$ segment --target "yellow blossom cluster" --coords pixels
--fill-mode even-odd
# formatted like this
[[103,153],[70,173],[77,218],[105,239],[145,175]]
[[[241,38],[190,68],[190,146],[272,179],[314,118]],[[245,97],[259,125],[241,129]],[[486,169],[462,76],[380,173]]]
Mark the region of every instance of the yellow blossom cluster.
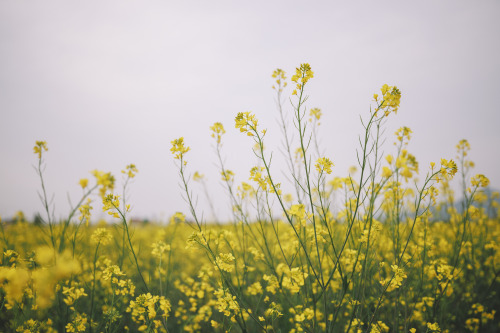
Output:
[[287,86],[286,78],[286,74],[284,70],[278,68],[273,72],[272,77],[276,79],[277,88],[273,84],[272,88],[275,89],[276,89],[280,92],[282,92],[282,89]]
[[119,196],[114,195],[110,193],[103,198],[103,211],[105,212],[107,211],[109,215],[111,215],[116,218],[120,218],[118,211],[117,211],[120,205]]
[[281,194],[280,185],[279,183],[274,184],[274,188],[272,182],[271,184],[271,180],[268,176],[264,176],[263,173],[265,172],[265,168],[256,166],[250,170],[250,178],[248,179],[252,180],[257,183],[260,188],[264,191],[269,191],[269,193],[275,193],[275,189],[276,187],[276,191],[279,195]]
[[302,90],[304,86],[310,79],[314,77],[314,73],[311,69],[311,66],[307,63],[302,63],[296,70],[295,74],[292,76],[291,81],[296,83],[296,87],[294,91],[293,89],[292,95],[297,95],[297,92]]
[[114,177],[110,172],[106,173],[98,170],[94,170],[91,172],[96,179],[97,184],[99,187],[99,193],[102,199],[104,197],[108,191],[113,191],[115,182],[115,178]]
[[220,288],[213,293],[217,297],[216,303],[218,311],[223,313],[225,316],[233,318],[240,312],[240,307],[236,299],[236,296],[234,296],[226,289]]
[[130,164],[126,166],[125,170],[120,171],[129,178],[134,178],[138,172],[138,170],[135,164]]
[[228,272],[232,272],[234,269],[234,263],[235,257],[230,253],[221,253],[216,259],[216,265],[220,270]]
[[96,244],[98,244],[105,245],[110,243],[112,239],[112,235],[110,234],[106,228],[97,228],[93,233],[91,237],[91,241]]
[[240,132],[245,133],[249,136],[253,136],[255,132],[257,132],[258,121],[254,114],[250,112],[239,112],[235,118],[235,128],[240,130]]
[[174,156],[175,159],[182,159],[185,153],[186,154],[190,149],[190,148],[185,146],[184,143],[184,139],[185,138],[181,137],[172,141],[171,142],[172,146],[171,151]]
[[[320,108],[311,108],[313,109],[310,109],[309,117],[310,115],[309,121],[313,122],[313,118],[316,121],[319,121],[321,117],[322,116],[322,112]],[[321,125],[319,124],[321,123],[317,122],[317,125]]]
[[383,286],[387,286],[387,291],[390,292],[402,286],[403,280],[408,277],[407,276],[404,270],[397,265],[391,265],[391,268],[393,272],[393,276],[380,281],[380,282]]
[[[148,327],[154,327],[157,331],[162,325],[160,318],[166,319],[169,315],[171,307],[169,300],[162,296],[152,295],[149,293],[138,295],[134,300],[130,301],[130,304],[126,312],[130,312],[133,320],[140,325],[138,329],[140,331],[144,331],[148,329]],[[160,315],[160,317],[156,316]]]
[[233,171],[229,170],[223,170],[225,171],[221,171],[222,180],[226,182],[230,182],[234,181],[234,176],[235,176]]
[[34,154],[38,155],[38,158],[41,159],[43,150],[44,151],[48,151],[47,145],[46,141],[36,141],[36,143],[33,149]]
[[211,136],[216,139],[217,144],[220,144],[222,135],[226,133],[222,123],[218,122],[215,122],[210,128],[210,129],[212,132]]
[[91,198],[87,199],[86,203],[82,205],[79,207],[80,217],[80,221],[81,223],[85,222],[88,226],[88,224],[90,220],[91,215],[90,211],[94,208],[90,205],[91,202]]
[[322,157],[318,159],[315,165],[316,169],[319,173],[323,173],[324,172],[331,175],[333,164],[330,159],[325,157]]
[[483,175],[482,174],[478,174],[471,178],[471,185],[475,187],[487,187],[489,184],[489,179]]

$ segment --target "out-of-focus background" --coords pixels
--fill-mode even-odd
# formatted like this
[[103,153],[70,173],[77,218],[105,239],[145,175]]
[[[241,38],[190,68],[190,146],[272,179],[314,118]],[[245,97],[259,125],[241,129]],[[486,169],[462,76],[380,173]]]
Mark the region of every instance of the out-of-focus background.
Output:
[[[307,108],[318,107],[324,111],[319,133],[324,153],[335,163],[334,175],[345,176],[349,167],[356,164],[357,139],[362,130],[359,118],[369,114],[372,97],[384,83],[398,86],[402,92],[401,110],[387,119],[384,152],[393,153],[394,130],[406,125],[414,131],[408,150],[419,159],[422,179],[431,161],[455,157],[455,145],[463,138],[468,139],[472,149],[469,157],[476,162],[475,172],[488,175],[494,188],[500,186],[500,113],[498,101],[500,94],[500,1],[457,1],[407,2],[395,1],[318,1],[306,3],[299,1],[79,1],[1,1],[0,7],[0,214],[5,220],[21,209],[29,219],[43,209],[37,194],[41,185],[33,168],[37,159],[31,150],[36,140],[47,140],[49,150],[45,155],[45,178],[48,194],[53,197],[56,218],[66,216],[69,209],[68,196],[74,205],[81,194],[78,181],[94,169],[113,172],[117,179],[117,193],[121,192],[121,171],[128,163],[135,163],[140,172],[130,185],[128,200],[133,208],[131,217],[163,222],[176,211],[189,212],[182,198],[177,169],[170,152],[171,140],[183,136],[192,150],[187,154],[189,172],[199,171],[204,174],[220,220],[229,218],[229,203],[218,174],[209,127],[216,121],[223,122],[227,132],[223,139],[227,168],[235,171],[237,181],[247,181],[250,169],[255,163],[251,139],[234,129],[234,116],[241,111],[253,111],[268,132],[266,146],[276,157],[273,170],[278,180],[284,181],[279,155],[280,141],[272,73],[275,68],[285,69],[289,79],[298,65],[309,62],[315,74],[307,87]],[[201,187],[192,183],[199,210],[210,216]],[[104,216],[96,202],[93,214],[95,219]],[[285,100],[285,111],[291,112],[288,96]]]

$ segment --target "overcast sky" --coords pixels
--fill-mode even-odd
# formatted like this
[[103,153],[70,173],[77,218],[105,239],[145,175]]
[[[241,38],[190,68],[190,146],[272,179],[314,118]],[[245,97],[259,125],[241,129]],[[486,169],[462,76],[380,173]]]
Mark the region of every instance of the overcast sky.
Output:
[[[47,140],[49,150],[45,157],[45,179],[48,192],[54,199],[57,217],[67,216],[69,196],[74,204],[82,193],[77,182],[95,168],[116,174],[118,191],[121,186],[120,170],[130,163],[138,165],[139,173],[130,187],[129,200],[133,207],[132,216],[164,221],[176,211],[188,212],[186,203],[182,200],[177,171],[170,150],[172,140],[182,136],[191,149],[187,156],[189,172],[199,171],[205,174],[220,218],[227,217],[228,200],[220,183],[209,127],[218,120],[226,126],[224,151],[227,167],[237,173],[237,181],[246,181],[255,159],[251,151],[251,140],[234,129],[234,117],[240,111],[253,111],[269,132],[267,149],[279,155],[279,133],[271,74],[275,68],[283,68],[290,76],[300,63],[309,62],[315,74],[307,88],[307,108],[318,107],[324,111],[319,133],[325,154],[335,163],[334,175],[345,176],[349,167],[356,163],[357,136],[363,131],[358,116],[368,116],[372,97],[384,83],[398,86],[402,92],[401,109],[386,122],[386,153],[393,153],[393,132],[402,125],[413,129],[413,137],[408,149],[419,161],[424,175],[430,161],[455,157],[455,144],[461,139],[468,138],[472,149],[470,156],[476,163],[475,172],[487,175],[495,188],[500,187],[500,114],[498,98],[500,94],[500,1],[490,1],[122,1],[4,1],[0,5],[0,213],[5,219],[22,209],[28,218],[43,210],[37,194],[40,184],[33,167],[37,159],[31,150],[36,140]],[[201,189],[193,183],[193,192],[199,196],[199,208],[209,215]],[[276,162],[275,177],[283,178]],[[96,218],[103,215],[97,207],[93,212]]]

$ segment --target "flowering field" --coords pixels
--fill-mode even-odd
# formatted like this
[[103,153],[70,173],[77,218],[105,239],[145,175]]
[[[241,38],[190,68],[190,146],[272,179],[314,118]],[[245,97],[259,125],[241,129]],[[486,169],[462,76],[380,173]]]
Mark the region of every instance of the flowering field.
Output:
[[[38,162],[44,217],[32,224],[19,214],[12,222],[1,222],[0,311],[0,332],[7,332],[307,332],[499,332],[500,324],[495,312],[500,306],[498,277],[500,273],[500,254],[499,193],[488,190],[488,177],[473,173],[474,163],[467,158],[470,147],[466,139],[457,143],[456,160],[444,160],[421,167],[409,150],[411,129],[403,127],[394,134],[394,153],[382,156],[382,134],[385,118],[394,117],[400,106],[401,93],[397,87],[385,85],[373,97],[372,109],[362,117],[364,132],[360,134],[357,168],[345,177],[332,177],[333,159],[321,155],[316,135],[322,110],[305,108],[307,84],[315,75],[308,64],[301,64],[288,82],[284,71],[278,69],[272,74],[282,127],[285,170],[276,169],[264,147],[266,130],[251,112],[237,113],[234,126],[256,144],[252,150],[257,159],[246,182],[236,183],[235,172],[226,169],[222,156],[225,129],[222,123],[215,123],[211,128],[222,180],[233,209],[233,223],[219,224],[204,221],[193,203],[193,181],[204,185],[204,176],[193,170],[188,162],[190,150],[183,138],[173,139],[171,151],[178,168],[186,202],[185,213],[175,213],[167,226],[131,223],[128,217],[130,206],[116,190],[114,175],[93,170],[94,180],[79,180],[84,193],[79,203],[63,221],[53,221],[42,172],[47,143],[37,140],[34,150]],[[98,205],[90,199],[97,198],[116,223],[90,223],[93,206]],[[283,92],[287,82],[292,84],[292,114],[285,114],[282,107]],[[132,163],[123,170],[125,177],[124,191],[139,170]],[[288,176],[289,184],[277,183],[284,171]],[[453,182],[458,183],[462,193],[453,193]]]

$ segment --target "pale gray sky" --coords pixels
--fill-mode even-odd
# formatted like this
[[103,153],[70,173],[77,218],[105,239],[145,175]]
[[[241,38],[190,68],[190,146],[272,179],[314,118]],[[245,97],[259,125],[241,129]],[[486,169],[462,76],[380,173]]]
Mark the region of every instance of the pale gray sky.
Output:
[[[134,162],[140,171],[129,192],[134,216],[165,221],[175,211],[189,212],[180,196],[179,179],[170,151],[170,141],[183,135],[191,150],[187,155],[189,172],[200,171],[206,175],[220,216],[226,216],[228,203],[217,172],[209,128],[217,120],[226,126],[225,149],[227,167],[236,171],[238,181],[247,181],[249,168],[255,163],[249,138],[234,130],[234,116],[241,111],[253,111],[270,134],[267,147],[278,155],[279,141],[271,73],[278,66],[291,74],[301,62],[310,62],[315,75],[307,90],[310,97],[307,107],[320,107],[324,114],[320,131],[324,152],[336,163],[334,174],[343,176],[356,161],[355,149],[361,129],[359,115],[368,115],[372,95],[385,83],[398,86],[403,94],[400,111],[387,121],[387,153],[392,152],[393,132],[401,126],[409,126],[414,132],[409,151],[418,157],[423,174],[429,162],[455,157],[455,145],[462,138],[468,139],[472,148],[470,156],[476,163],[476,172],[486,174],[497,189],[500,185],[500,112],[497,99],[500,94],[500,1],[489,1],[250,1],[0,1],[0,215],[6,219],[21,209],[29,217],[43,209],[36,192],[41,187],[32,167],[37,161],[31,150],[35,140],[47,140],[49,151],[45,156],[47,189],[54,197],[57,218],[68,213],[67,194],[75,203],[81,192],[77,183],[93,169],[114,172],[120,189],[120,170]],[[201,189],[194,185],[195,193],[199,193],[199,207],[208,215]],[[95,217],[102,214],[96,206]]]

